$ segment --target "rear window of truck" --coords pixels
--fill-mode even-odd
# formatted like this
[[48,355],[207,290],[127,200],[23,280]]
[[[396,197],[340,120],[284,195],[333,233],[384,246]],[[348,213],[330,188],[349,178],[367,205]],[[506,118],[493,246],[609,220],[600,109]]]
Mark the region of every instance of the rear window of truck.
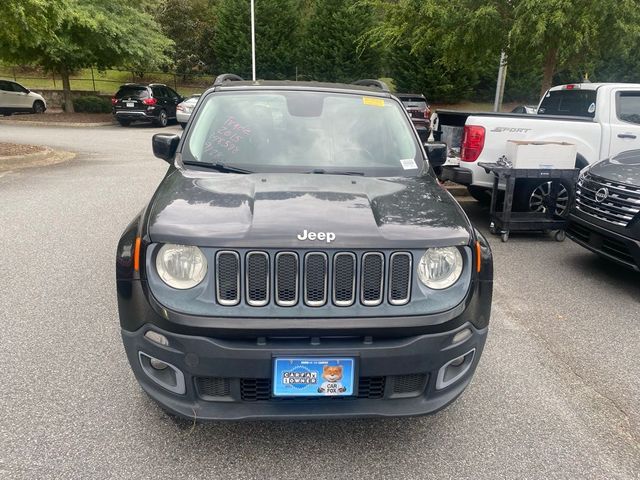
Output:
[[574,89],[572,90],[561,90],[549,91],[543,99],[538,110],[538,114],[545,115],[574,116],[590,118],[594,118],[596,109],[596,100],[597,94],[596,90],[584,90]]

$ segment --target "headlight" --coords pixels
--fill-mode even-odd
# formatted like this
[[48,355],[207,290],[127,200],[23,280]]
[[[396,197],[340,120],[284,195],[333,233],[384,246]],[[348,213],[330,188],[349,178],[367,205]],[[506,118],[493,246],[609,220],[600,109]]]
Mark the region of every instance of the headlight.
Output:
[[159,275],[164,282],[171,287],[178,289],[187,289],[192,288],[199,284],[205,277],[207,270],[207,262],[205,256],[198,247],[172,244],[165,244],[159,249],[156,259],[156,267]]
[[428,287],[434,289],[444,289],[454,284],[460,277],[463,267],[463,258],[457,247],[440,247],[438,248],[429,248],[422,257],[418,264],[418,276],[422,283]]

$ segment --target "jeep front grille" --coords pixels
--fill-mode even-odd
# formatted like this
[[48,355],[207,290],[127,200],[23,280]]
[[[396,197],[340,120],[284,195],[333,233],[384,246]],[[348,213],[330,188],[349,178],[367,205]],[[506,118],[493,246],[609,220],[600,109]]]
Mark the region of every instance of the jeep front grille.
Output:
[[[576,191],[576,208],[581,211],[591,216],[618,226],[627,227],[633,218],[640,213],[640,187],[610,181],[588,173],[579,180]],[[606,188],[607,197],[598,201],[595,193]]]
[[252,306],[263,306],[267,304],[269,299],[270,271],[269,266],[269,256],[264,252],[249,252],[246,257],[246,278],[245,282],[246,286],[247,303]]
[[350,307],[358,301],[364,306],[377,306],[385,302],[393,306],[405,305],[410,302],[412,277],[412,255],[408,252],[394,252],[386,255],[381,252],[371,252],[357,253],[345,251],[331,252],[311,251],[299,254],[291,251],[276,252],[250,251],[242,255],[234,251],[221,250],[215,254],[215,283],[217,302],[223,306],[233,306],[242,302],[253,307],[265,306],[272,302],[281,307],[293,307],[299,304],[316,309],[330,303],[338,307]]
[[298,300],[298,257],[296,253],[290,252],[281,252],[276,255],[276,270],[275,274],[276,282],[275,296],[277,304],[281,306],[292,306],[296,304]]
[[217,300],[221,305],[230,306],[237,305],[240,300],[240,260],[237,252],[229,251],[219,251],[216,255],[216,286]]

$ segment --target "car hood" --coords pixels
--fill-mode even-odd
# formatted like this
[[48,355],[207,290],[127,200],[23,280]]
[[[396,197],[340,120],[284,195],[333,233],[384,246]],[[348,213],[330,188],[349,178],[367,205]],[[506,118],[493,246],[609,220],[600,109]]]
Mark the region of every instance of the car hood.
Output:
[[[471,225],[460,207],[446,191],[431,177],[370,178],[357,176],[279,173],[275,174],[235,174],[186,170],[174,170],[167,175],[155,194],[148,217],[147,230],[152,242],[167,242],[219,247],[302,248],[358,247],[365,248],[422,248],[430,246],[465,245],[470,239]],[[308,240],[309,232],[324,233],[324,240]]]
[[599,177],[616,182],[640,186],[640,150],[631,150],[619,154],[609,159],[603,160],[593,165],[589,170],[590,173]]

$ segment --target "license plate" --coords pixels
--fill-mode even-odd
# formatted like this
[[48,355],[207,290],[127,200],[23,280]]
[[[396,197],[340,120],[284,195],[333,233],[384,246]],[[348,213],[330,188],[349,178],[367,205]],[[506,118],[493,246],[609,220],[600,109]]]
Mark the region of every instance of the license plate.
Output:
[[273,386],[273,395],[277,397],[302,397],[351,396],[354,392],[354,358],[276,358],[274,363]]
[[132,108],[136,105],[132,102],[127,102],[126,105],[127,108]]

